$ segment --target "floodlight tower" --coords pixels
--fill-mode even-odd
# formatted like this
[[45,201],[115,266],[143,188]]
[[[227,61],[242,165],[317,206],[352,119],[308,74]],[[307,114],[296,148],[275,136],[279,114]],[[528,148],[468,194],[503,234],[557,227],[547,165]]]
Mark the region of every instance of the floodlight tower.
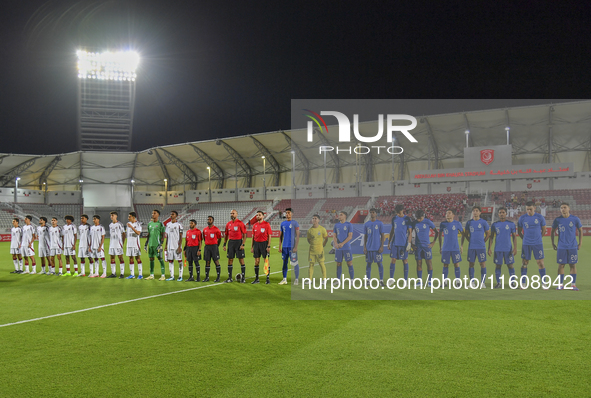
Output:
[[80,150],[97,151],[130,151],[131,143],[135,97],[135,89],[136,71],[139,61],[139,56],[136,52],[128,51],[98,53],[79,50],[77,54],[78,63],[77,65],[79,82],[78,93],[78,124],[77,128],[78,146]]

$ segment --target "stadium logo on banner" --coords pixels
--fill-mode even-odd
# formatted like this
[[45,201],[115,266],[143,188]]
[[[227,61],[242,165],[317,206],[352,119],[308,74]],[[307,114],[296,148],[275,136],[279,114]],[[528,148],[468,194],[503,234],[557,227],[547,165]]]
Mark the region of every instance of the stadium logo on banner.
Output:
[[532,184],[530,183],[528,183],[527,186],[528,189],[531,189],[532,188]]
[[447,187],[447,192],[451,192],[451,187]]
[[484,164],[489,165],[494,161],[494,150],[487,149],[485,150],[481,150],[480,152],[481,156],[481,160]]
[[[342,148],[329,146],[319,146],[319,153],[325,152],[336,151],[336,153],[343,152],[359,154],[367,154],[376,150],[379,155],[381,150],[393,155],[397,155],[403,153],[403,148],[399,146],[395,146],[396,139],[393,132],[400,132],[412,143],[419,143],[409,131],[414,129],[417,125],[417,119],[409,115],[396,114],[378,115],[378,132],[373,136],[364,136],[359,133],[359,114],[353,114],[353,128],[351,128],[351,123],[349,118],[345,114],[335,111],[321,111],[320,114],[307,109],[303,110],[309,113],[303,115],[312,120],[307,122],[307,142],[313,142],[314,122],[321,132],[329,133],[326,123],[322,116],[334,116],[338,123],[339,143],[348,143],[352,141],[351,131],[353,131],[354,139],[361,143],[375,143],[382,139],[384,132],[384,124],[386,124],[386,138],[387,142],[393,144],[388,146],[365,146],[361,145]],[[403,125],[399,125],[395,121],[407,121],[411,124]]]

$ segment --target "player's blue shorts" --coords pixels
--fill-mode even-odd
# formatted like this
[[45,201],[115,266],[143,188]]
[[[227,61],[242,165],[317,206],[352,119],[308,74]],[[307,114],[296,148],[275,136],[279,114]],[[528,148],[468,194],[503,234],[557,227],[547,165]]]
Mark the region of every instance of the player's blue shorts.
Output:
[[508,265],[514,264],[514,257],[512,251],[508,251],[502,252],[495,251],[494,254],[494,260],[493,260],[496,265],[501,265],[504,263],[503,262]]
[[557,251],[557,263],[560,264],[576,264],[578,261],[578,249],[560,249],[560,247]]
[[460,251],[442,251],[441,259],[442,263],[446,264],[455,263],[453,264],[460,263],[462,260],[460,252]]
[[539,260],[544,258],[543,244],[539,244],[537,245],[523,245],[522,248],[521,258],[527,260],[531,260],[531,254],[533,250],[533,252],[535,260]]
[[378,251],[367,251],[366,256],[366,263],[371,263],[375,262],[378,263],[383,261],[383,257],[381,253],[378,253]]
[[393,258],[401,260],[406,260],[408,257],[408,253],[406,250],[406,246],[397,246],[393,245],[392,244],[391,249],[390,257]]
[[415,250],[415,256],[416,260],[423,260],[423,259],[427,260],[431,260],[432,258],[432,252],[431,248],[427,247],[423,248],[419,247]]
[[292,262],[297,262],[298,258],[297,257],[297,252],[292,252],[292,248],[290,247],[285,247],[283,248],[282,249],[282,260],[284,260],[289,257]]
[[486,249],[468,249],[468,253],[467,258],[468,262],[469,262],[473,263],[477,261],[480,262],[485,262],[487,258],[486,255]]
[[344,258],[346,262],[352,261],[352,253],[351,249],[337,249],[339,250],[335,250],[335,262],[338,263],[342,263]]

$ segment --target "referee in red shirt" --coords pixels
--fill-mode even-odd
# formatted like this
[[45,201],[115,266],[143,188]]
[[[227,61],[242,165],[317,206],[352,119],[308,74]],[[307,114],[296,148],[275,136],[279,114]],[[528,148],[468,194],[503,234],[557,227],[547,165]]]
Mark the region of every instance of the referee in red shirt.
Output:
[[[191,219],[189,223],[189,230],[187,230],[186,235],[184,251],[185,253],[185,257],[188,263],[190,276],[187,282],[192,281],[200,282],[200,268],[199,261],[201,258],[201,247],[202,235],[200,230],[196,226],[196,220]],[[195,262],[196,274],[196,279],[193,278],[193,262]]]
[[214,216],[208,216],[207,225],[203,231],[205,247],[204,248],[204,256],[206,277],[202,282],[209,282],[210,262],[213,258],[216,268],[217,277],[215,283],[220,282],[221,267],[219,261],[220,257],[219,252],[219,246],[221,243],[221,232],[214,224]]
[[[260,257],[267,258],[270,252],[271,227],[269,223],[264,220],[264,212],[259,210],[256,214],[257,221],[253,226],[253,235],[251,251],[254,255],[255,263],[254,267],[255,273],[255,279],[252,284],[259,284],[259,271]],[[270,269],[267,275],[266,285],[270,283],[269,279]]]
[[[241,266],[241,282],[244,283],[245,271],[245,264],[244,259],[245,255],[244,246],[246,238],[246,228],[243,222],[237,219],[237,210],[232,210],[230,215],[232,220],[227,223],[225,230],[225,239],[223,249],[225,252],[227,245],[228,268],[228,279],[224,282],[229,283],[233,282],[232,275],[234,257],[238,258]],[[230,241],[228,245],[228,240]]]

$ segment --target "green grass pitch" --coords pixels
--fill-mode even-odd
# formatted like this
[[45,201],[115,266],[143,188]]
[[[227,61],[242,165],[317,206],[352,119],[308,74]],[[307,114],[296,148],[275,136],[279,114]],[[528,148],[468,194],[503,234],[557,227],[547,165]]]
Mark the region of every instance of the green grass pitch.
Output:
[[[125,397],[205,396],[209,397],[386,396],[450,397],[465,396],[588,396],[590,389],[591,337],[590,302],[586,300],[525,300],[315,301],[291,299],[290,286],[279,286],[280,274],[274,272],[271,285],[193,283],[63,277],[40,275],[14,275],[8,242],[0,244],[0,325],[75,311],[202,286],[207,287],[19,324],[0,327],[0,397],[30,396]],[[550,291],[536,293],[571,295],[591,291],[590,248],[585,242],[580,254],[577,285],[582,292]],[[552,277],[556,275],[555,253],[545,237],[547,271]],[[280,256],[275,249],[271,257],[271,272],[280,271]],[[335,277],[334,256],[327,255],[328,277]],[[363,276],[363,257],[355,257],[356,276]],[[247,250],[247,279],[253,276],[253,259]],[[307,244],[301,240],[300,265],[304,267]],[[441,270],[438,253],[434,255],[435,274]],[[149,260],[143,255],[144,275],[149,273]],[[227,275],[226,260],[222,258],[222,278]],[[410,259],[410,276],[415,276],[414,259]],[[531,263],[529,275],[537,274],[536,265]],[[396,278],[401,276],[402,266],[397,264]],[[489,258],[488,274],[495,272]],[[462,274],[468,270],[464,257]],[[156,277],[161,269],[156,261]],[[385,256],[385,275],[389,271]]]

